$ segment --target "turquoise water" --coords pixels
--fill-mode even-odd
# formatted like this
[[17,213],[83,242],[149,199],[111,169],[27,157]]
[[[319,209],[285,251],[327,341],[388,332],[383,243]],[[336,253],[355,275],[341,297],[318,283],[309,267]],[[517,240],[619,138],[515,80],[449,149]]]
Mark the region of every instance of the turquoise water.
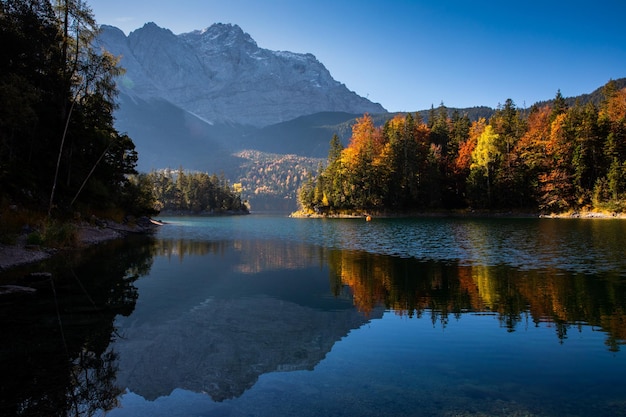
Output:
[[[56,302],[43,297],[19,300],[25,322],[40,322],[34,332],[5,316],[3,327],[14,344],[4,343],[2,353],[3,374],[19,372],[19,378],[4,379],[1,410],[31,415],[56,407],[57,415],[172,416],[626,416],[626,246],[622,244],[626,223],[619,220],[499,219],[430,218],[413,219],[293,219],[272,214],[213,218],[168,218],[153,240],[104,245],[79,259],[41,266],[55,272]],[[63,359],[51,360],[51,352],[71,360],[72,368],[63,372]],[[100,307],[96,312],[75,306],[80,302]],[[85,301],[85,293],[94,294],[92,303]],[[107,281],[96,288],[88,283]],[[27,354],[16,353],[28,344]],[[30,371],[25,363],[39,364]]]
[[250,217],[226,217],[203,221],[193,218],[166,219],[172,223],[162,230],[161,236],[195,240],[253,239],[276,239],[289,242],[299,242],[342,250],[354,250],[399,257],[409,257],[422,260],[453,261],[463,264],[504,265],[526,269],[557,268],[577,272],[614,272],[626,276],[626,245],[622,243],[626,233],[626,221],[603,219],[507,219],[428,218],[410,219],[377,219],[373,222],[365,222],[361,219],[287,219],[283,217],[258,215]]

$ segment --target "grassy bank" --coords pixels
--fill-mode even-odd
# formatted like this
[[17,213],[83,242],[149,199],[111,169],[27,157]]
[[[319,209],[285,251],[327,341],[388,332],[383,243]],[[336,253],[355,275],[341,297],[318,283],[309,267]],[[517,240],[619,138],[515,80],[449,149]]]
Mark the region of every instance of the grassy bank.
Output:
[[86,221],[77,215],[70,219],[59,219],[49,218],[41,213],[18,208],[14,206],[8,206],[0,210],[0,271],[24,264],[38,262],[64,250],[74,250],[108,240],[120,238],[129,233],[150,233],[158,227],[158,223],[148,218],[138,218],[126,217],[121,221],[101,218],[91,215]]

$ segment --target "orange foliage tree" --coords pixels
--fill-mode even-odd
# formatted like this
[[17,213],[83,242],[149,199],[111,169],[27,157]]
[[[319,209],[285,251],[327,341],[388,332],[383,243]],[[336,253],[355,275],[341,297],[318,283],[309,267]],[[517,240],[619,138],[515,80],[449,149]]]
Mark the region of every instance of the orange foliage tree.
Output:
[[352,134],[348,146],[343,150],[341,160],[346,168],[348,180],[351,185],[347,191],[349,205],[356,207],[369,209],[382,206],[384,190],[381,189],[381,177],[385,177],[378,171],[380,164],[375,165],[374,163],[381,153],[385,145],[385,138],[381,129],[376,127],[370,115],[366,114],[357,120],[352,129]]
[[558,92],[551,104],[520,111],[510,99],[487,120],[482,118],[470,123],[469,119],[456,113],[450,118],[443,104],[437,112],[431,108],[428,124],[423,123],[419,115],[403,114],[386,121],[383,127],[377,127],[368,114],[356,120],[348,146],[340,152],[339,163],[335,157],[329,159],[329,167],[320,171],[317,182],[324,182],[322,189],[332,184],[338,198],[315,198],[316,193],[301,193],[305,197],[313,195],[313,201],[304,201],[303,206],[310,207],[327,203],[331,210],[381,210],[400,211],[443,208],[478,207],[493,209],[537,209],[554,212],[593,207],[626,212],[626,89],[619,90],[610,82],[604,87],[605,101],[596,104],[589,102],[568,107],[568,101]]
[[572,142],[568,136],[566,128],[567,118],[567,113],[561,113],[555,118],[550,127],[550,135],[545,147],[546,157],[546,161],[549,167],[546,172],[539,174],[539,181],[540,205],[542,209],[550,211],[559,212],[572,208],[574,202],[574,198],[571,167],[573,146]]

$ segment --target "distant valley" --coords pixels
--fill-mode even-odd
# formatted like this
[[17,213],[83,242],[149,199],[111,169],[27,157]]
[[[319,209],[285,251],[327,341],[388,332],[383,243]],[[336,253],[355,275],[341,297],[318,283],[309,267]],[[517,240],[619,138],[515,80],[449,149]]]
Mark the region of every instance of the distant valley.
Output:
[[[98,41],[101,46],[116,56],[121,56],[121,65],[127,72],[118,82],[119,93],[115,127],[133,139],[140,156],[138,170],[145,172],[166,168],[179,168],[223,174],[233,183],[242,183],[242,197],[250,202],[253,210],[293,210],[296,206],[296,191],[308,175],[315,173],[320,163],[325,161],[331,137],[336,134],[346,143],[356,118],[368,112],[379,125],[392,116],[380,104],[372,102],[347,89],[345,85],[333,79],[327,69],[312,55],[262,49],[236,25],[216,24],[204,30],[178,35],[150,23],[127,35],[113,26],[103,26]],[[494,110],[488,107],[476,107],[468,109],[445,109],[450,113],[457,111],[473,120],[493,114]],[[430,110],[419,110],[421,117],[427,120]],[[593,100],[593,93],[583,99]]]

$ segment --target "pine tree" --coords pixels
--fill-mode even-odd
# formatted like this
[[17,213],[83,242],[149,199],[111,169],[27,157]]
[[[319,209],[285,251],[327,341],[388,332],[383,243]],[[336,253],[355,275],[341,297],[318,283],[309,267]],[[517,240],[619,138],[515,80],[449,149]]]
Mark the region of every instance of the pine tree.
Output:
[[557,92],[552,105],[552,110],[550,118],[550,121],[553,122],[557,116],[566,112],[568,107],[563,96],[562,95],[560,89]]
[[131,138],[116,131],[113,118],[116,94],[115,79],[121,72],[116,59],[109,54],[93,47],[98,28],[89,7],[81,0],[56,1],[54,8],[48,0],[5,0],[0,3],[0,41],[3,46],[0,67],[0,180],[9,185],[2,190],[11,198],[40,209],[47,205],[49,215],[56,211],[62,215],[71,211],[84,209],[118,207],[134,210],[131,196],[138,192],[133,187],[139,184],[130,182],[128,176],[136,174],[137,155]]

